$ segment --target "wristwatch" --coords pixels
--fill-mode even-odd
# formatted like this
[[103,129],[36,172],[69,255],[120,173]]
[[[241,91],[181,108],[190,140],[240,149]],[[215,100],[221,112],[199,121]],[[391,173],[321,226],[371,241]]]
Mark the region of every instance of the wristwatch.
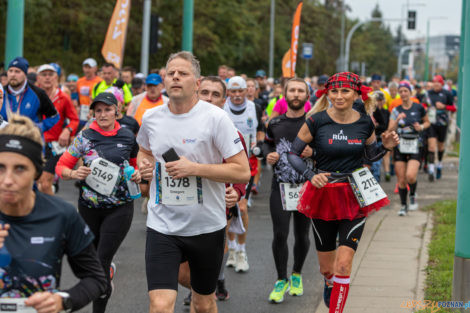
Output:
[[68,129],[71,135],[73,133],[73,129],[70,127],[66,127],[66,129]]
[[60,296],[62,299],[62,300],[63,311],[60,312],[68,313],[72,312],[72,302],[70,298],[70,294],[66,292],[56,292],[56,294]]

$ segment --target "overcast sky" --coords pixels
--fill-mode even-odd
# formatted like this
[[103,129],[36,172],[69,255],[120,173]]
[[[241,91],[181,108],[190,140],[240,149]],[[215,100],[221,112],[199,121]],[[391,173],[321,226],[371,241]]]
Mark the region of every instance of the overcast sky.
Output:
[[[417,10],[417,25],[416,30],[412,31],[406,30],[405,34],[408,39],[413,39],[419,37],[424,37],[426,34],[426,25],[428,17],[444,17],[447,19],[431,19],[430,26],[430,32],[431,36],[438,35],[460,35],[461,10],[462,0],[346,0],[346,3],[351,7],[352,11],[347,13],[350,17],[357,18],[361,20],[371,17],[371,13],[377,3],[378,4],[384,18],[400,18],[406,16],[406,7],[408,2],[411,10]],[[390,25],[394,35],[399,22],[386,22]],[[403,22],[403,27],[407,27]]]

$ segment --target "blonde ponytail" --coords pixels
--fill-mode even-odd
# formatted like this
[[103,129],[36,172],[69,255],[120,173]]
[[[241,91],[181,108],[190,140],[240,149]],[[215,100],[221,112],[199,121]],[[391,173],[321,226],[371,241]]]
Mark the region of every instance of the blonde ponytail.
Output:
[[366,109],[367,114],[371,116],[375,110],[377,105],[376,96],[375,94],[370,94],[372,95],[369,95],[368,99],[364,101],[365,111]]

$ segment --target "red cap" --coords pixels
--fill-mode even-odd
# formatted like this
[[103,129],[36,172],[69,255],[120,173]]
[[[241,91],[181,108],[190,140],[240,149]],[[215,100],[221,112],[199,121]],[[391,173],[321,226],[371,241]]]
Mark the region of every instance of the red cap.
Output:
[[435,77],[434,75],[433,82],[437,82],[441,84],[442,85],[444,85],[444,80],[442,76],[440,75],[436,75]]

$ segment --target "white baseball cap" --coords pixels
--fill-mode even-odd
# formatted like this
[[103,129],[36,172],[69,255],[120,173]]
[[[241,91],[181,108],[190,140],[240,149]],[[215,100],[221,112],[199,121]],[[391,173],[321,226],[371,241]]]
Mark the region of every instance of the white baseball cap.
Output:
[[246,81],[240,76],[235,76],[231,78],[230,78],[228,82],[228,90],[246,89],[247,88]]
[[55,68],[52,65],[48,64],[44,64],[40,66],[37,71],[38,74],[44,71],[50,71],[57,72]]
[[88,58],[83,61],[82,66],[87,65],[89,65],[91,67],[96,67],[97,65],[97,63],[95,59],[91,58]]

